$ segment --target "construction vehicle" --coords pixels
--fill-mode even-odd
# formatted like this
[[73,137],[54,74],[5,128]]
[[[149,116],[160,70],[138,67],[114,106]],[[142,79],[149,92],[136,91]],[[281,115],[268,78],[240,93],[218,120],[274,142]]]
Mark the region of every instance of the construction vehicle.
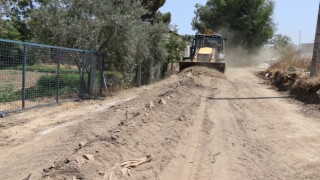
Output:
[[225,72],[226,65],[225,56],[225,44],[226,38],[222,38],[222,36],[211,31],[207,32],[203,34],[196,34],[193,40],[192,45],[190,49],[190,57],[186,57],[182,59],[184,60],[179,62],[179,67],[180,71],[181,71],[186,68],[193,66],[202,66],[217,70],[223,73]]

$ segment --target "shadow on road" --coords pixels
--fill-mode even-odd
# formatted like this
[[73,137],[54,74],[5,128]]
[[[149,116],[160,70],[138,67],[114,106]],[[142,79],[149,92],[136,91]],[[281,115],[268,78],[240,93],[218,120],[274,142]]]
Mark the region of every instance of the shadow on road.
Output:
[[233,98],[223,97],[222,98],[216,97],[206,97],[207,99],[212,100],[260,100],[275,99],[285,99],[292,98],[292,96],[285,96],[281,97],[237,97]]

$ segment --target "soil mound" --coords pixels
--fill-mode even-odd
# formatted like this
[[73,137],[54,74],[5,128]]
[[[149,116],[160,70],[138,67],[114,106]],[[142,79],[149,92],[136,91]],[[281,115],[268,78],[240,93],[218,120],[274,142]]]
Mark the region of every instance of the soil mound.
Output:
[[192,66],[194,67],[190,67],[185,69],[179,73],[180,76],[184,76],[190,74],[188,75],[192,74],[193,76],[197,76],[202,75],[212,77],[218,78],[222,78],[224,79],[227,77],[224,74],[214,69],[206,68],[208,67],[204,67]]
[[312,78],[306,76],[302,76],[300,73],[277,70],[274,71],[268,70],[260,73],[260,76],[267,80],[269,82],[276,87],[281,91],[287,91],[297,99],[305,103],[310,104],[320,104],[320,77]]

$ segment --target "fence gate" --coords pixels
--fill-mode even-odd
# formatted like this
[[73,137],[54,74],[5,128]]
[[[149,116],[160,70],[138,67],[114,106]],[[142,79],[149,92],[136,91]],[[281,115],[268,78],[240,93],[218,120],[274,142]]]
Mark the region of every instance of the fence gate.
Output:
[[99,67],[96,62],[98,56],[95,52],[83,50],[28,43],[0,39],[0,115],[17,111],[55,104],[64,101],[88,97],[99,92],[101,84],[100,80],[103,73],[101,67],[101,71],[96,71],[96,67]]

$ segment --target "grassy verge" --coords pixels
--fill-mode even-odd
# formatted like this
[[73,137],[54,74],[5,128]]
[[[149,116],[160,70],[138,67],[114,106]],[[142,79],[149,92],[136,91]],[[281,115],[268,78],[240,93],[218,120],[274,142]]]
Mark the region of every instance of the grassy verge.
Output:
[[[57,71],[57,65],[51,65],[39,64],[36,64],[32,65],[27,65],[26,67],[26,71],[33,72],[37,72],[52,73],[56,73]],[[79,70],[77,68],[68,66],[69,65],[61,65],[60,70],[61,73],[79,73]],[[15,67],[9,68],[11,69],[20,70],[22,69],[22,65],[20,65]]]
[[[32,87],[26,89],[26,99],[30,99],[46,97],[52,97],[56,95],[57,87],[57,79],[56,75],[44,75],[46,76],[41,76],[36,83],[36,85]],[[59,95],[64,95],[79,94],[81,80],[78,74],[64,74],[60,76],[59,91]],[[22,94],[21,90],[19,91],[1,91],[0,96],[0,102],[9,102],[13,101],[20,100],[22,96]]]
[[104,72],[104,77],[106,81],[107,87],[107,92],[115,92],[119,91],[124,88],[124,81],[122,73],[115,71],[108,71]]
[[[30,68],[27,73],[34,72],[47,72],[39,75],[32,84],[32,86],[26,88],[26,99],[31,99],[47,97],[53,97],[56,95],[57,87],[57,77],[55,73],[47,73],[57,70],[53,67],[43,66],[39,65],[35,65]],[[70,95],[75,96],[80,94],[80,88],[81,80],[80,76],[77,71],[71,71],[74,73],[67,73],[65,71],[60,74],[59,89],[59,94],[62,96],[66,96]],[[121,73],[113,71],[105,71],[104,75],[108,88],[108,92],[113,92],[121,90],[123,87],[123,77]],[[1,88],[0,95],[0,102],[10,102],[20,100],[22,96],[21,88],[7,88],[3,87],[5,88]],[[100,80],[100,74],[98,71],[95,80],[96,86],[95,90],[99,90]],[[86,86],[88,85],[88,75],[85,73],[84,81]],[[16,71],[15,69],[11,71]],[[18,80],[13,80],[14,82]],[[83,91],[86,92],[86,90]]]

